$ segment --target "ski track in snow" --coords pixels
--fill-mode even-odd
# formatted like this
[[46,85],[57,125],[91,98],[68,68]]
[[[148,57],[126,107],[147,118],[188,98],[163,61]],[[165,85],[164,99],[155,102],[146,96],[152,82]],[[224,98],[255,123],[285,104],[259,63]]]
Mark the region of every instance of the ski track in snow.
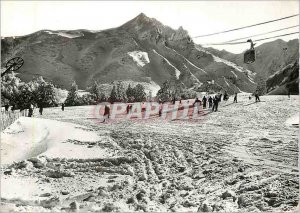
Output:
[[225,77],[223,76],[225,82],[230,88],[230,86],[227,81]]
[[[5,143],[9,145],[14,137],[19,137],[14,145],[21,149],[35,144],[45,134],[52,141],[47,150],[55,150],[56,156],[46,151],[34,159],[40,163],[24,161],[6,166],[2,164],[1,177],[1,195],[2,199],[1,211],[6,212],[18,211],[25,212],[71,212],[70,203],[77,202],[78,212],[100,212],[107,211],[140,212],[142,207],[145,212],[166,212],[170,210],[177,212],[195,212],[216,206],[226,212],[249,212],[261,205],[268,207],[268,212],[296,211],[298,203],[299,186],[298,161],[298,129],[291,125],[299,122],[299,114],[294,112],[299,108],[299,96],[293,96],[289,99],[285,96],[261,96],[262,102],[256,103],[248,99],[249,93],[238,93],[238,104],[232,104],[233,97],[219,103],[219,112],[211,113],[207,110],[201,108],[201,112],[209,113],[197,120],[173,121],[163,121],[157,117],[147,123],[136,120],[100,124],[90,116],[95,106],[66,107],[63,113],[59,107],[45,108],[42,116],[38,115],[38,109],[34,109],[34,116],[48,119],[32,118],[21,118],[20,125],[16,122],[8,129],[4,131]],[[106,157],[99,155],[104,147],[113,155]],[[269,201],[269,194],[273,198],[282,201],[281,206]],[[243,202],[244,197],[248,205],[239,206],[237,200]],[[63,143],[61,137],[73,140]],[[12,148],[13,157],[18,157]],[[6,155],[1,155],[1,160],[5,159]],[[53,173],[63,177],[53,177]],[[188,100],[192,106],[194,100]],[[11,147],[2,145],[2,149]],[[12,174],[3,173],[11,170]],[[18,146],[21,141],[23,146]],[[85,155],[91,155],[92,159]]]
[[181,73],[175,66],[170,63],[168,59],[165,58],[165,57],[158,53],[153,49],[153,52],[160,56],[161,57],[165,60],[166,60],[167,63],[175,69],[176,78],[179,79],[179,77]]
[[185,64],[184,63],[184,67],[187,68],[190,74],[194,80],[198,83],[199,83],[199,86],[203,85],[202,84],[196,76],[189,70]]
[[235,73],[234,71],[231,71],[236,78],[238,77]]
[[135,39],[133,37],[132,39],[136,45],[137,46],[139,46]]
[[191,65],[197,69],[202,71],[203,72],[207,74],[208,73],[204,70],[198,67],[186,58],[186,57],[179,53],[175,50],[166,46],[165,45],[166,48],[172,51],[173,51],[182,57]]

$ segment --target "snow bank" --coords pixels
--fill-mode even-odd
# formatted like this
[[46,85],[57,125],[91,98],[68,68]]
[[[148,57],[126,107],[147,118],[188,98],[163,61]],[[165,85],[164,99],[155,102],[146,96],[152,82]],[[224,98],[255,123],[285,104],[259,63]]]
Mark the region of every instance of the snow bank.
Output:
[[146,52],[138,51],[134,51],[132,52],[128,52],[127,54],[133,58],[133,59],[137,64],[137,65],[142,67],[149,63],[150,63],[149,56],[148,58],[148,53]]
[[43,187],[43,189],[44,193],[48,192],[50,187],[45,187],[46,183],[44,186],[40,186],[40,185],[37,178],[29,177],[24,178],[18,177],[10,177],[8,178],[1,178],[1,197],[5,199],[18,199],[21,201],[33,201],[37,199],[42,199],[38,197],[40,192],[41,192],[41,187]]
[[287,124],[285,125],[296,125],[294,126],[299,125],[299,113],[297,113],[291,117],[287,119],[285,123]]
[[165,58],[165,57],[158,53],[153,49],[154,54],[155,53],[164,59],[169,65],[175,69],[175,74],[177,79],[179,79],[179,77],[181,73],[175,66],[170,63],[168,59]]
[[1,160],[2,164],[10,164],[14,162],[41,155],[53,158],[53,157],[70,158],[68,159],[77,158],[101,158],[109,156],[106,150],[96,147],[92,149],[82,145],[74,144],[74,141],[82,143],[93,142],[101,142],[102,138],[95,132],[87,130],[85,127],[69,123],[45,119],[35,118],[21,117],[8,128],[1,133]]

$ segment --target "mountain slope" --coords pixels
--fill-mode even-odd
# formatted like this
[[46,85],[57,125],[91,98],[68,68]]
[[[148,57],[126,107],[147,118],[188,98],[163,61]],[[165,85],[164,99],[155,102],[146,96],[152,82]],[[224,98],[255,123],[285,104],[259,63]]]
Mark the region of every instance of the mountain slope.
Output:
[[276,95],[285,95],[289,93],[295,95],[295,94],[299,94],[299,64],[296,62],[286,66],[286,67],[279,71],[274,74],[267,79],[266,84],[269,94]]
[[246,69],[242,68],[231,62],[217,57],[200,46],[196,45],[190,38],[187,31],[181,27],[176,30],[164,25],[155,19],[147,17],[144,13],[140,15],[121,26],[116,28],[100,31],[77,30],[69,31],[56,31],[44,30],[25,36],[1,39],[2,64],[11,57],[20,56],[25,60],[24,66],[19,71],[19,77],[25,81],[29,81],[35,76],[43,76],[46,80],[51,81],[63,88],[68,88],[74,79],[80,88],[84,89],[96,80],[102,83],[108,83],[117,80],[141,82],[160,85],[167,80],[183,84],[188,88],[200,90],[205,90],[204,85],[209,81],[214,80],[219,89],[227,90],[231,92],[237,91],[252,91],[255,86],[253,80],[253,74]]

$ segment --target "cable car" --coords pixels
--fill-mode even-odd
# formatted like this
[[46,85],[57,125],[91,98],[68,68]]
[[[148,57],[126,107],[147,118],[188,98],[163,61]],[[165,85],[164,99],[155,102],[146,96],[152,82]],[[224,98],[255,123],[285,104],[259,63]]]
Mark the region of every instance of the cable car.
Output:
[[255,60],[255,52],[254,45],[251,39],[249,39],[246,41],[251,43],[251,46],[249,50],[245,50],[247,51],[244,53],[244,63],[249,64],[254,62]]

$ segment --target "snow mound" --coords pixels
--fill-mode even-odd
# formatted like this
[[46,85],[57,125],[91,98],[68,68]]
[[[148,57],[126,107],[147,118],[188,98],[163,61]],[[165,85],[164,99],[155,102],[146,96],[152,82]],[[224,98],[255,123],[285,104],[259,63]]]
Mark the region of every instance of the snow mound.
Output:
[[35,118],[21,117],[8,128],[1,133],[1,160],[2,164],[10,164],[15,162],[42,155],[48,157],[53,158],[58,157],[70,159],[75,159],[82,158],[86,159],[107,157],[108,153],[105,149],[94,147],[91,149],[86,146],[81,146],[75,143],[85,143],[88,145],[89,143],[102,142],[103,138],[95,132],[86,129],[86,127],[69,123],[51,120],[47,119]]
[[299,113],[297,113],[291,117],[287,119],[285,123],[287,124],[285,125],[292,125],[299,126]]
[[127,54],[132,57],[132,58],[137,64],[137,65],[142,67],[149,63],[150,63],[149,56],[148,58],[148,53],[146,52],[138,51],[134,51],[132,52],[128,52]]

